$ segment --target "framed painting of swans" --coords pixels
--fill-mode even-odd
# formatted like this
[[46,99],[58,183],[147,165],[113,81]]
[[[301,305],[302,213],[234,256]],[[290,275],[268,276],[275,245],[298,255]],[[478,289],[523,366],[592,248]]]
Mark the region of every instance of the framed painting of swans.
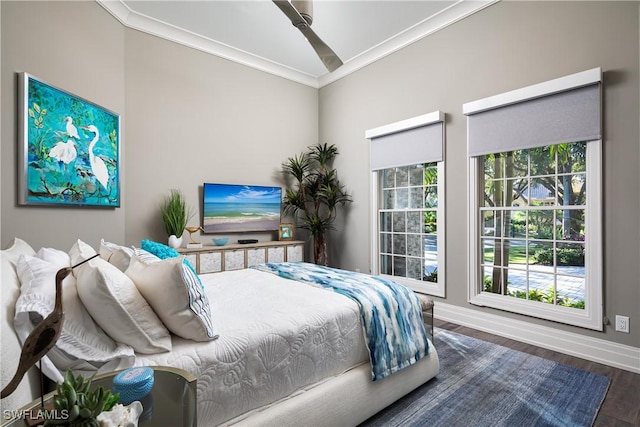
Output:
[[120,207],[120,116],[98,105],[44,82],[27,73],[23,72],[18,74],[19,86],[19,163],[19,193],[18,202],[24,205],[41,205],[109,207]]

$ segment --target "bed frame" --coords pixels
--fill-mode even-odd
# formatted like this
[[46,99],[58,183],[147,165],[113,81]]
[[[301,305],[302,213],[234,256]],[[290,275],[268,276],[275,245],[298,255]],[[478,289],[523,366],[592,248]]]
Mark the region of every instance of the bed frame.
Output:
[[266,425],[291,426],[307,425],[322,426],[354,426],[364,421],[400,398],[436,376],[439,371],[439,359],[434,347],[430,346],[430,354],[415,364],[403,369],[380,381],[371,381],[371,367],[369,363],[361,365],[338,376],[315,385],[301,392],[266,407],[260,408],[230,420],[224,425],[249,425],[253,426]]

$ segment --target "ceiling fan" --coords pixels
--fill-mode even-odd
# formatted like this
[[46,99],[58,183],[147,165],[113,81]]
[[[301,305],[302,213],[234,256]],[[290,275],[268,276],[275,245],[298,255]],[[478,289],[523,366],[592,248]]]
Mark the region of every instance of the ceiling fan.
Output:
[[300,30],[316,52],[327,69],[331,72],[340,67],[343,63],[333,50],[326,45],[313,31],[311,27],[313,19],[313,8],[311,0],[278,0],[272,0],[291,21],[294,26]]

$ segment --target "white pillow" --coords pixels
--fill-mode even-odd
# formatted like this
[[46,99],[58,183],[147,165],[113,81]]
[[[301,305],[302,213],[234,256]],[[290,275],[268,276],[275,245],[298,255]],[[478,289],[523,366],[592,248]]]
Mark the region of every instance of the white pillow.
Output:
[[[62,299],[65,316],[61,334],[55,345],[42,359],[42,370],[45,375],[55,381],[62,381],[64,372],[68,369],[87,375],[125,368],[133,365],[134,359],[133,349],[126,345],[116,343],[98,327],[78,298],[75,277],[69,275],[63,280]],[[14,320],[14,329],[23,343],[36,325],[52,312],[56,296],[55,283],[55,275],[59,269],[70,266],[70,258],[65,252],[48,248],[40,250],[36,256],[21,256],[18,261],[17,272],[21,282],[21,294],[16,303],[16,312]],[[56,261],[50,262],[42,258]]]
[[132,247],[131,248],[108,242],[101,238],[101,244],[99,249],[100,257],[106,260],[111,264],[115,265],[118,269],[124,272],[128,268],[132,255],[137,255],[146,262],[156,261],[160,260],[160,258],[144,249]]
[[[171,335],[129,278],[117,268],[101,258],[96,258],[75,269],[79,297],[91,315],[100,326],[116,341],[131,345],[136,352],[148,354],[171,350]],[[72,262],[76,264],[96,254],[92,247],[79,240],[70,251]]]
[[146,263],[150,263],[154,262],[161,261],[161,258],[146,250],[139,248],[134,248],[134,255],[138,257],[139,259],[140,260]]
[[197,275],[187,266],[183,262],[183,257],[171,258],[154,262],[145,262],[136,255],[131,260],[129,267],[125,272],[134,282],[137,287],[170,331],[181,337],[198,341],[209,341],[219,337],[214,331],[211,316],[209,303]]
[[100,257],[106,260],[111,264],[117,267],[119,270],[124,272],[128,267],[130,260],[134,253],[133,248],[122,246],[114,243],[108,242],[101,238],[100,250],[99,248]]
[[42,247],[44,248],[39,249],[35,256],[40,259],[51,263],[58,267],[59,269],[71,266],[71,262],[70,257],[68,253],[64,251],[52,248],[46,248]]
[[[13,320],[15,312],[15,305],[20,293],[20,282],[16,272],[16,265],[20,255],[34,256],[35,252],[29,244],[18,238],[14,238],[6,249],[0,251],[0,269],[1,275],[0,284],[0,302],[2,313],[2,324],[0,330],[1,343],[0,348],[0,383],[6,386],[13,377],[17,368],[22,346],[13,326]],[[18,408],[33,400],[40,392],[38,371],[34,366],[27,373],[16,390],[9,396],[3,399],[1,406],[5,408]]]
[[14,238],[8,248],[2,250],[2,257],[9,261],[14,267],[17,265],[18,260],[21,255],[28,255],[32,256],[36,254],[35,250],[25,241],[19,238]]

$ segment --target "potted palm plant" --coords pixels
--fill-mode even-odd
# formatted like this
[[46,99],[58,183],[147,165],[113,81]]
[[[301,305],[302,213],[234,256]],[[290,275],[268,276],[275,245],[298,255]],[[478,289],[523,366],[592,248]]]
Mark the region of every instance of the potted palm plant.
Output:
[[309,231],[313,241],[314,263],[328,266],[327,239],[327,232],[333,229],[338,207],[353,201],[338,179],[337,172],[332,166],[333,161],[338,154],[338,150],[333,144],[329,145],[325,143],[309,147],[307,151],[288,159],[283,165],[283,172],[288,183],[283,200],[283,213],[293,217],[298,226]]
[[183,194],[180,190],[172,189],[167,197],[166,196],[161,207],[162,218],[166,232],[169,237],[168,244],[174,248],[179,248],[182,244],[182,235],[188,222],[193,215],[192,209],[187,205]]

